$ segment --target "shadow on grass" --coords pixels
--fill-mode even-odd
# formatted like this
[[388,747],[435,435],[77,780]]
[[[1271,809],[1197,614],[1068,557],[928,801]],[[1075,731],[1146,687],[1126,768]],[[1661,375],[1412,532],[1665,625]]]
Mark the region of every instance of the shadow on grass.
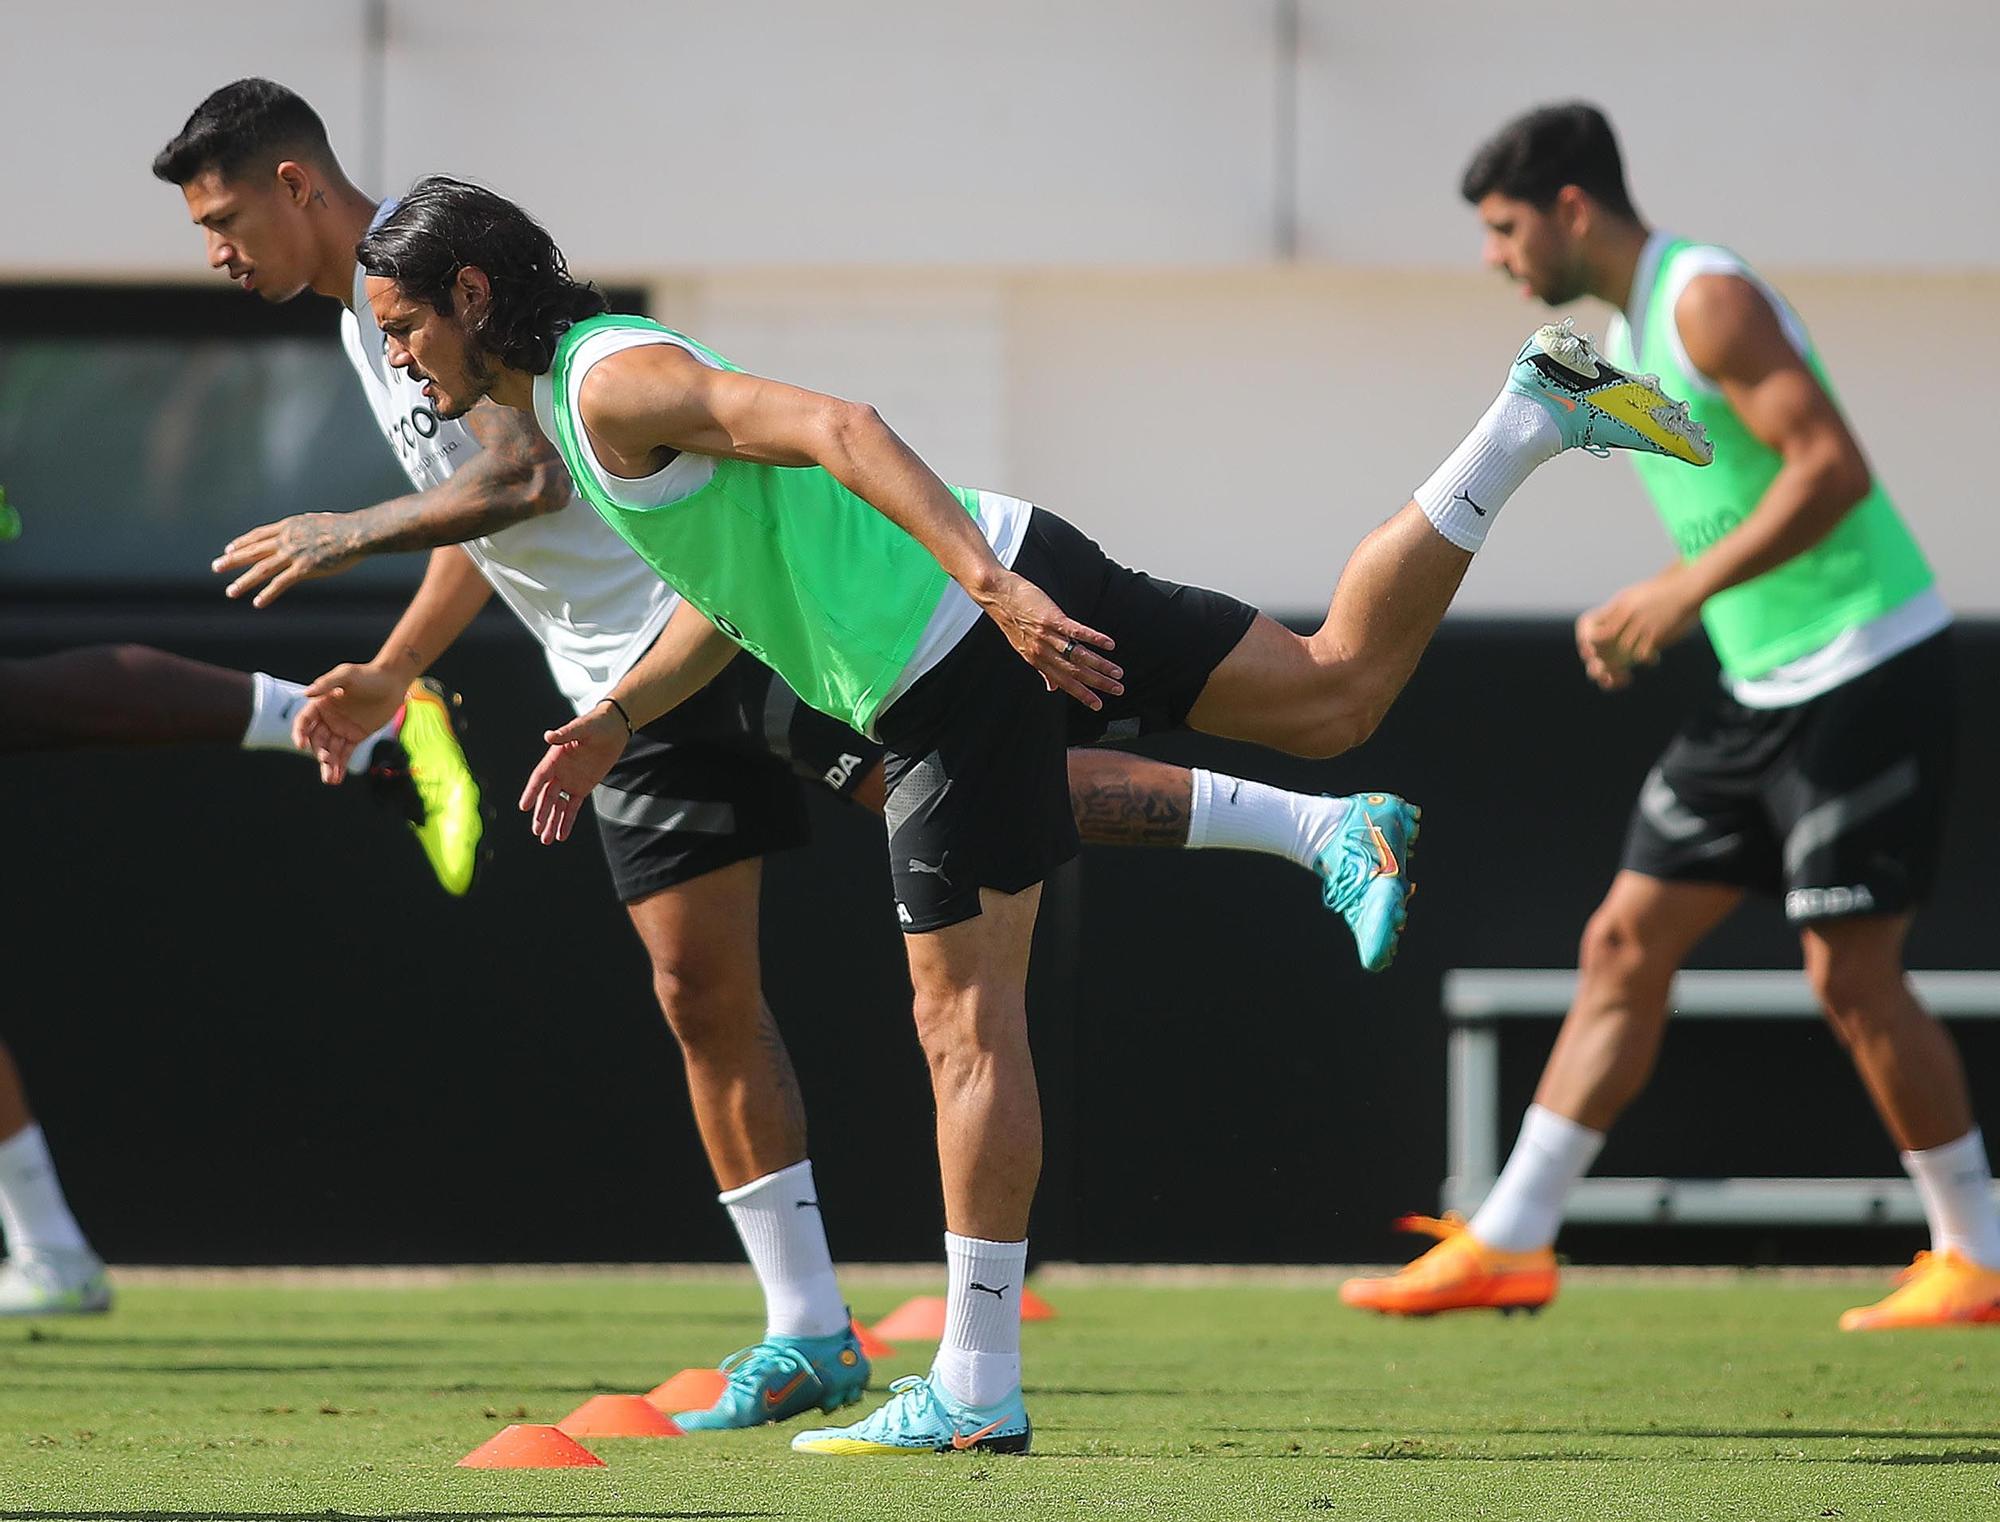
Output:
[[97,1511],[69,1510],[0,1510],[0,1522],[544,1522],[560,1522],[564,1519],[618,1519],[623,1522],[722,1522],[726,1519],[770,1518],[779,1514],[760,1511],[643,1511],[620,1508],[616,1510],[569,1510],[539,1509],[532,1511],[469,1510],[348,1513],[327,1508],[296,1512],[141,1510]]

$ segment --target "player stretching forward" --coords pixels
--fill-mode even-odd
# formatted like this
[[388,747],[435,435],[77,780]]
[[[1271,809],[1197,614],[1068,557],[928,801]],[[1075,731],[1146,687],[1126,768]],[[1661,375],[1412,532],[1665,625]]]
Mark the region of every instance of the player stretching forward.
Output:
[[[228,546],[215,569],[238,574],[228,590],[266,605],[302,577],[328,574],[370,553],[438,544],[422,587],[373,662],[336,668],[301,715],[335,765],[416,670],[438,657],[496,589],[543,646],[559,687],[578,712],[589,712],[667,626],[679,599],[586,504],[575,504],[562,462],[529,417],[489,402],[456,419],[441,417],[408,374],[385,363],[385,342],[361,293],[354,245],[388,213],[343,174],[317,114],[296,94],[266,80],[242,80],[214,92],[160,155],[154,172],[182,188],[194,219],[208,231],[210,261],[273,302],[313,289],[344,302],[343,339],[355,372],[418,494],[354,513],[302,515],[250,531]],[[757,956],[761,856],[805,841],[807,783],[880,810],[882,746],[801,702],[769,668],[743,655],[689,702],[635,736],[594,800],[614,886],[653,962],[655,993],[682,1049],[695,1115],[726,1206],[766,1295],[766,1337],[730,1361],[731,1387],[713,1410],[678,1414],[689,1428],[745,1427],[858,1400],[871,1371],[851,1335],[826,1236],[807,1150],[804,1102],[778,1030],[762,997]],[[1106,844],[1229,847],[1277,854],[1321,875],[1328,905],[1357,913],[1351,805],[1109,752],[1078,752],[1068,765],[1069,800],[1087,839]],[[1371,906],[1363,957],[1377,967],[1392,953],[1401,910]]]
[[[1064,746],[1121,726],[1194,728],[1326,757],[1366,739],[1402,687],[1504,501],[1535,467],[1570,446],[1634,446],[1706,461],[1706,444],[1665,396],[1600,364],[1580,340],[1546,328],[1524,348],[1502,393],[1458,451],[1350,560],[1320,632],[1302,638],[1229,597],[1159,581],[1116,564],[1064,520],[1007,496],[944,486],[871,409],[743,374],[697,343],[641,318],[604,316],[601,296],[569,280],[560,251],[520,208],[477,186],[425,179],[360,246],[368,297],[393,365],[420,380],[440,415],[461,416],[485,397],[537,413],[586,499],[716,627],[704,637],[664,638],[597,708],[557,730],[522,799],[545,843],[568,836],[585,794],[618,762],[629,734],[698,690],[739,644],[776,668],[804,700],[885,741],[891,869],[911,963],[917,1029],[932,1072],[947,1222],[948,1326],[930,1377],[898,1380],[891,1401],[855,1427],[800,1433],[795,1448],[829,1453],[1028,1448],[1031,1430],[1020,1387],[1019,1302],[1028,1214],[1040,1165],[1040,1116],[1026,1031],[1024,985],[1041,880],[1078,845],[1064,777]],[[1345,873],[1363,949],[1392,937],[1406,891],[1400,865],[1415,823],[1407,804],[1378,793],[1351,808]]]
[[1733,252],[1647,228],[1631,205],[1612,129],[1595,108],[1577,103],[1534,111],[1507,126],[1473,158],[1461,188],[1487,225],[1486,259],[1550,305],[1595,295],[1619,310],[1605,348],[1617,362],[1659,372],[1716,438],[1720,465],[1699,477],[1635,461],[1682,558],[1579,618],[1576,642],[1591,679],[1613,691],[1701,619],[1723,667],[1723,684],[1686,723],[1642,785],[1619,872],[1581,939],[1578,989],[1508,1164],[1471,1222],[1411,1222],[1444,1240],[1393,1278],[1348,1281],[1347,1303],[1394,1313],[1544,1303],[1557,1288],[1552,1247],[1570,1186],[1588,1170],[1611,1123],[1647,1082],[1663,1032],[1671,979],[1697,944],[1753,890],[1779,896],[1800,937],[1808,979],[1898,1147],[1923,1201],[1933,1240],[1890,1297],[1841,1317],[1846,1330],[2000,1319],[2000,1232],[1986,1153],[1953,1039],[1917,1002],[1903,974],[1903,942],[1936,873],[1954,725],[1948,615],[1927,565],[1840,413],[1804,326],[1786,302]]
[[[305,688],[267,675],[220,668],[141,645],[81,647],[43,656],[0,660],[0,754],[96,746],[141,746],[210,742],[297,753],[291,723],[306,701]],[[41,1128],[33,1121],[14,1061],[0,1045],[0,1235],[10,1255],[0,1262],[0,1316],[34,1316],[107,1310],[112,1298],[102,1262],[84,1239],[63,1197]],[[399,711],[354,749],[352,763],[366,769],[391,804],[405,813],[440,882],[449,893],[463,893],[471,881],[482,826],[476,786],[457,741],[441,688],[423,678],[410,684]]]

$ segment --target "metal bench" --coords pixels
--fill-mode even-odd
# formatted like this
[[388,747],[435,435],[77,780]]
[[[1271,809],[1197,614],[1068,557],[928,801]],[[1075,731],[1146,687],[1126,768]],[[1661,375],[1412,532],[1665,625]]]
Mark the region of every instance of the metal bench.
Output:
[[[1441,1190],[1443,1208],[1471,1214],[1488,1194],[1501,1166],[1499,1043],[1502,1022],[1563,1017],[1569,1007],[1577,975],[1570,970],[1454,969],[1443,976],[1443,1006],[1447,1022],[1447,1175]],[[1566,1220],[1620,1224],[1844,1225],[1922,1223],[1924,1216],[1916,1191],[1907,1179],[1746,1177],[1718,1179],[1587,1177],[1572,1190]],[[1798,971],[1688,971],[1677,978],[1671,999],[1672,1018],[1713,1020],[1817,1020],[1822,1012]],[[1914,972],[1910,980],[1931,1012],[1946,1019],[2000,1019],[2000,972]]]

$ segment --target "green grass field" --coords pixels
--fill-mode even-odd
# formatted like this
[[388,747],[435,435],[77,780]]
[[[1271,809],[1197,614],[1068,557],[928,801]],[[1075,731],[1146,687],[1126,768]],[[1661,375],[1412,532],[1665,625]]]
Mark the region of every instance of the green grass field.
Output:
[[[1366,1518],[1621,1519],[2000,1518],[2000,1329],[1854,1337],[1833,1330],[1834,1316],[1873,1287],[1733,1275],[1695,1283],[1619,1278],[1574,1283],[1543,1317],[1463,1317],[1397,1324],[1344,1311],[1327,1283],[1140,1284],[1052,1278],[1041,1286],[1061,1315],[1026,1329],[1034,1456],[838,1460],[790,1455],[784,1429],[693,1439],[595,1441],[608,1469],[558,1472],[463,1472],[453,1462],[510,1419],[556,1421],[589,1393],[642,1391],[687,1364],[712,1363],[754,1330],[757,1299],[749,1285],[683,1277],[513,1272],[428,1284],[128,1283],[114,1315],[92,1321],[0,1325],[0,1522],[82,1519],[503,1518]],[[858,1312],[875,1317],[929,1281],[851,1280]],[[911,1345],[877,1379],[923,1368],[929,1348]]]

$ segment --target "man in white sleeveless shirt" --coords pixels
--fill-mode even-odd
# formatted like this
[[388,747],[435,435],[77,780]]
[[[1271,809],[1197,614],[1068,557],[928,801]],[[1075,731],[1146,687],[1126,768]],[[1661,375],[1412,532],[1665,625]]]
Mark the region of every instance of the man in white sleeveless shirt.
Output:
[[[408,672],[436,659],[496,591],[542,644],[557,684],[578,713],[594,710],[673,619],[680,600],[573,491],[557,455],[527,416],[486,402],[457,419],[440,418],[417,383],[384,361],[384,340],[359,292],[355,245],[388,211],[347,180],[310,105],[284,87],[254,78],[225,86],[203,103],[155,162],[155,174],[182,189],[214,266],[274,303],[313,290],[343,302],[343,345],[416,494],[352,513],[300,515],[251,530],[227,546],[214,568],[236,576],[228,591],[266,607],[300,579],[331,574],[374,552],[431,548],[424,583],[373,661],[340,666],[316,683],[300,729],[320,742],[333,781],[347,746]],[[859,1400],[868,1372],[835,1278],[806,1147],[804,1105],[782,1038],[763,999],[757,960],[761,856],[806,841],[806,783],[881,811],[883,747],[803,704],[765,665],[740,655],[693,700],[637,733],[593,801],[614,884],[652,961],[656,996],[683,1049],[697,1121],[725,1203],[766,1295],[765,1337],[729,1362],[731,1385],[711,1410],[679,1414],[683,1427],[743,1427]],[[1070,755],[1071,802],[1085,839],[1096,843],[1245,849],[1278,855],[1322,874],[1345,806],[1247,781],[1094,750]]]

